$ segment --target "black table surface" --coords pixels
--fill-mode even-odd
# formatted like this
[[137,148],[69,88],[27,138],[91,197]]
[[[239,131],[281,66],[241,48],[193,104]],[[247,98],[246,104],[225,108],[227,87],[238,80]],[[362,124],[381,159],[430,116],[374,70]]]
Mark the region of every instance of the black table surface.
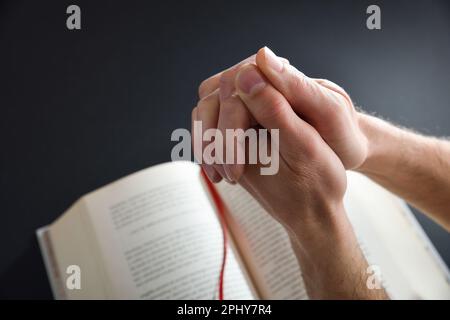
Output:
[[[190,110],[196,104],[198,83],[206,77],[254,53],[258,48],[267,45],[308,75],[330,79],[343,86],[359,106],[402,125],[433,135],[450,137],[450,3],[446,1],[376,1],[381,8],[382,30],[371,31],[366,28],[366,9],[370,1],[192,1],[28,1],[0,1],[0,211],[1,215],[0,248],[0,298],[52,298],[35,234],[36,229],[52,222],[80,196],[118,178],[138,170],[170,159],[171,147],[170,135],[175,128],[190,128]],[[450,238],[446,232],[418,213],[419,220],[446,262],[450,264]],[[66,7],[73,3],[81,7],[82,30],[71,31],[66,28]]]

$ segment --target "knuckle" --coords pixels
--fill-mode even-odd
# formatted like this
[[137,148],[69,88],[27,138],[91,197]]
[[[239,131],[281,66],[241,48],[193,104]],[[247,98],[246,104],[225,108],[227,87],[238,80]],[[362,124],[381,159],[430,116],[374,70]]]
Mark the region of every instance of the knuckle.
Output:
[[297,93],[300,92],[305,92],[306,90],[310,90],[310,85],[308,80],[305,75],[300,72],[296,72],[292,78],[291,85],[291,89],[292,91]]
[[226,84],[230,82],[233,78],[233,74],[235,73],[234,68],[232,68],[223,72],[220,77],[219,83],[222,85],[222,84]]
[[200,100],[196,107],[196,119],[199,121],[205,121],[208,123],[212,122],[216,122],[219,114],[219,103],[218,99],[216,95],[209,95]]
[[335,84],[335,88],[333,91],[337,93],[339,102],[340,104],[353,105],[352,101],[350,97],[345,90],[341,87]]
[[324,86],[330,90],[333,91],[338,94],[339,98],[338,99],[340,104],[347,104],[351,106],[353,105],[352,99],[351,98],[344,88],[343,88],[339,85],[329,80],[325,79],[318,79],[318,83]]
[[199,103],[196,108],[197,108],[197,120],[201,120],[206,117],[204,116],[207,115],[208,107],[207,105],[203,103]]
[[330,92],[324,100],[322,104],[323,108],[323,117],[334,123],[341,120],[346,116],[345,107],[348,103],[345,97],[338,93],[334,92]]
[[205,116],[207,113],[207,106],[205,104],[201,104],[201,103],[196,107],[197,109],[197,120],[201,120],[205,118]]
[[198,106],[201,106],[210,105],[218,102],[218,89],[213,92],[209,94],[202,97],[198,103]]
[[330,100],[327,101],[331,101],[333,102],[323,103],[323,105],[322,103],[324,112],[323,111],[323,116],[329,117],[333,119],[334,118],[339,117],[342,112],[340,105],[341,98],[340,97],[335,95],[331,95]]
[[353,103],[351,98],[343,88],[341,94],[341,95],[344,100],[344,102],[350,106],[353,106]]
[[210,78],[207,79],[202,81],[199,86],[198,89],[198,95],[200,99],[201,99],[209,94],[211,89],[210,88],[211,84]]
[[304,147],[302,151],[305,158],[314,163],[319,162],[321,162],[323,151],[323,142],[318,139],[314,137],[309,137],[309,139],[305,139],[304,143]]

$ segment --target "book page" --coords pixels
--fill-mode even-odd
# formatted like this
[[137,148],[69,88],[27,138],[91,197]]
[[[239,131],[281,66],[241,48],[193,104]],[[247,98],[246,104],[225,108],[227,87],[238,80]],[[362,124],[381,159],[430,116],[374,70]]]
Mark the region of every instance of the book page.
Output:
[[[47,270],[52,272],[48,272],[52,286],[54,297],[57,299],[85,299],[106,298],[103,274],[96,247],[92,245],[94,241],[91,231],[87,222],[87,211],[84,202],[79,200],[59,218],[47,228],[48,239],[46,244],[48,257],[52,262],[52,266],[54,270]],[[81,289],[67,290],[66,282],[72,273],[67,274],[67,269],[71,266],[79,266],[81,273],[81,277],[79,277]]]
[[391,298],[396,299],[450,299],[450,281],[448,271],[445,265],[441,260],[434,248],[415,218],[404,202],[363,175],[348,171],[348,189],[344,200],[347,213],[352,224],[359,242],[369,264],[375,266],[381,273],[381,281]]
[[[214,208],[207,195],[202,182],[198,166],[188,162],[174,162],[153,167],[134,174],[88,195],[84,199],[95,240],[92,245],[95,246],[103,265],[106,297],[114,299],[217,299],[219,278],[223,252],[222,230]],[[234,250],[230,246],[225,273],[224,299],[253,299],[254,295],[234,254]]]
[[287,234],[283,227],[263,209],[255,199],[243,188],[238,185],[231,185],[224,182],[217,184],[217,189],[225,203],[231,216],[230,227],[243,256],[254,279],[255,284],[263,299],[308,299],[303,282],[300,269]]
[[[392,299],[450,299],[450,279],[448,271],[418,223],[404,202],[363,175],[347,171],[348,186],[344,201],[347,214],[353,226],[361,248],[369,264],[381,272],[381,283]],[[239,186],[220,183],[218,189],[229,209],[234,224],[233,229],[245,257],[263,297],[271,299],[297,299],[306,298],[299,267],[285,231],[251,196],[246,190]],[[368,276],[373,275],[373,269],[368,270]]]

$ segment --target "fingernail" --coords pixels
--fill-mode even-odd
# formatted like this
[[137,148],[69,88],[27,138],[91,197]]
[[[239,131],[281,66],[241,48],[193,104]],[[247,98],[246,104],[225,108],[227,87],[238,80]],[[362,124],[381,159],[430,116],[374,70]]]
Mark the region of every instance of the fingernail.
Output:
[[224,165],[224,170],[227,177],[227,181],[229,182],[233,182],[235,181],[234,176],[232,172],[231,165]]
[[267,84],[261,75],[254,66],[249,66],[251,67],[244,68],[240,71],[238,75],[237,84],[241,91],[247,94],[252,94],[264,87]]
[[220,176],[213,167],[207,166],[203,166],[203,168],[205,172],[209,179],[210,180],[213,182],[218,182],[220,180]]
[[267,47],[264,47],[264,52],[266,60],[270,68],[271,68],[277,72],[281,72],[283,69],[283,63],[281,59],[275,55],[271,49]]

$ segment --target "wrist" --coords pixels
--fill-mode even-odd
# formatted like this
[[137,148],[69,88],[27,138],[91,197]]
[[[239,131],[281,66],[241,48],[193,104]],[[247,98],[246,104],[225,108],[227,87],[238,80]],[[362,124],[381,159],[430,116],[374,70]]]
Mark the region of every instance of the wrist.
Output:
[[388,150],[385,149],[390,147],[390,141],[401,133],[401,130],[389,125],[388,123],[378,118],[362,113],[358,113],[358,124],[361,131],[366,138],[367,142],[367,152],[366,157],[359,167],[358,167],[353,170],[363,173],[375,173],[380,166],[383,166],[383,155],[388,154]]
[[345,234],[351,229],[351,226],[344,209],[343,201],[334,203],[324,202],[310,207],[307,209],[302,209],[302,213],[301,218],[284,224],[292,241],[300,244],[303,250],[310,252],[316,250],[318,246],[326,245],[328,241],[335,243],[335,240],[339,242],[345,238]]
[[365,286],[365,274],[367,267],[367,262],[359,247],[352,227],[345,213],[344,207],[342,203],[329,215],[330,219],[322,220],[298,228],[289,233],[292,247],[298,260],[309,296],[313,299],[338,299],[367,298],[370,294]]

